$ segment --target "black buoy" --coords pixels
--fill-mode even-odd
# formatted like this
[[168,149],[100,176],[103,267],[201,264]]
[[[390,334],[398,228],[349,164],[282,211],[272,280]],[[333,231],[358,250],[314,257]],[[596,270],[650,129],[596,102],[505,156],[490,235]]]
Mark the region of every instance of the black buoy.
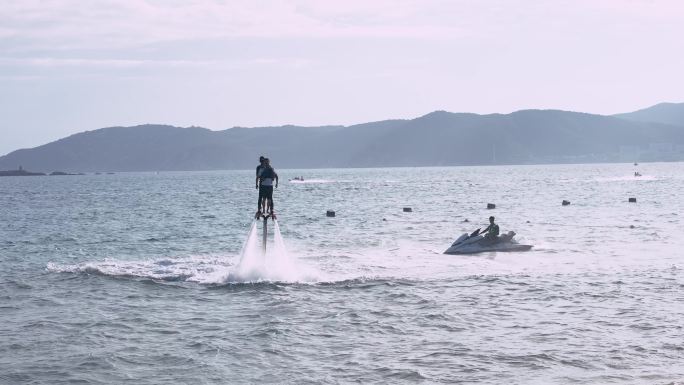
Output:
[[565,206],[570,205],[570,201],[566,200],[563,200],[562,202],[562,206]]
[[470,222],[469,221],[467,218],[462,221],[462,222],[466,223]]
[[335,217],[335,211],[331,210],[327,210],[326,215],[328,217]]
[[630,197],[628,200],[629,203],[636,203],[637,201],[637,199],[633,197]]
[[496,207],[496,205],[492,203],[488,203],[487,205],[487,209],[495,209]]
[[403,212],[412,212],[412,208],[410,207],[404,207],[403,210]]

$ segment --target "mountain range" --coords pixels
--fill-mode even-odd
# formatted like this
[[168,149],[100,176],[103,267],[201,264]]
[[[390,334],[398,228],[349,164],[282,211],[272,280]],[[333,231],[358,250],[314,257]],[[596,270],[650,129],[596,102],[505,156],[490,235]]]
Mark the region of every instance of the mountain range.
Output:
[[305,127],[288,125],[276,127],[234,128],[218,131],[197,127],[178,127],[152,124],[129,127],[110,127],[79,133],[35,148],[18,150],[0,157],[0,170],[16,169],[20,166],[27,170],[43,172],[58,170],[70,172],[159,171],[186,170],[243,169],[253,168],[259,155],[267,155],[277,168],[432,166],[549,163],[569,163],[650,160],[657,161],[684,160],[684,104],[663,103],[643,110],[610,116],[555,110],[524,110],[506,114],[480,114],[437,111],[411,120],[388,120],[348,126]]

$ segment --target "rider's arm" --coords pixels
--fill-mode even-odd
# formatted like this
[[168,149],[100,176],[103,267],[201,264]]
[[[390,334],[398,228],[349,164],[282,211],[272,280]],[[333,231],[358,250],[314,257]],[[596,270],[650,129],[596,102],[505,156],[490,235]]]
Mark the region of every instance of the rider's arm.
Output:
[[278,185],[278,174],[274,172],[275,178],[275,186],[277,189]]

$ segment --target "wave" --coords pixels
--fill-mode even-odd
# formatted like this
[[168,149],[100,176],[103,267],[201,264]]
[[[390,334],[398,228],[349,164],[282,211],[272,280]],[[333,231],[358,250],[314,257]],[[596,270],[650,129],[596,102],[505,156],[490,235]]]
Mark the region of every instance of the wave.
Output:
[[127,261],[106,259],[101,261],[90,261],[77,264],[60,264],[49,262],[46,267],[47,271],[62,273],[78,273],[127,278],[143,278],[167,282],[187,282],[210,283],[225,273],[233,265],[223,257],[209,256],[194,256],[176,259],[166,258],[137,261]]
[[409,279],[401,277],[345,275],[333,276],[305,266],[300,266],[295,270],[282,269],[282,266],[272,265],[245,268],[230,261],[234,257],[220,256],[193,256],[178,258],[165,258],[127,261],[107,259],[99,261],[91,261],[75,264],[62,264],[49,262],[46,267],[47,271],[57,273],[96,275],[123,279],[142,280],[149,280],[159,283],[192,283],[215,287],[273,284],[282,285],[315,285],[325,287],[338,287],[346,289],[361,289],[382,286],[414,286],[424,281],[419,279]]
[[299,184],[312,184],[331,183],[340,182],[340,181],[324,179],[312,179],[298,180],[292,179],[288,181],[290,182],[288,183]]
[[649,181],[655,181],[660,179],[656,176],[648,175],[642,175],[637,177],[630,175],[628,176],[606,177],[601,177],[592,179],[591,181],[602,182],[618,182],[622,181],[626,182]]
[[48,262],[46,270],[50,272],[99,275],[111,277],[130,279],[148,279],[157,282],[175,283],[180,282],[188,282],[207,285],[246,284],[269,282],[274,283],[316,283],[328,280],[327,276],[314,269],[299,263],[291,258],[286,258],[270,253],[265,256],[254,253],[253,241],[256,237],[251,233],[248,252],[235,264],[236,256],[224,256],[206,255],[172,258],[164,258],[144,260],[122,260],[106,259],[99,261],[89,261],[76,264],[63,264]]

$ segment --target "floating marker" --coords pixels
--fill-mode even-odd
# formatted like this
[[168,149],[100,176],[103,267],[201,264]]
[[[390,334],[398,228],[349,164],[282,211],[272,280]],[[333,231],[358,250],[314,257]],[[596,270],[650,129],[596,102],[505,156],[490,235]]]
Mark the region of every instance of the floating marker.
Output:
[[328,217],[335,217],[335,211],[331,210],[327,210],[326,215]]
[[565,206],[570,205],[570,201],[566,200],[563,200],[562,202],[562,206]]
[[403,212],[412,212],[412,208],[410,207],[404,207],[403,210]]
[[637,201],[637,199],[633,197],[630,197],[628,200],[629,203],[636,203]]
[[462,222],[466,223],[470,222],[469,221],[467,218],[462,221]]
[[496,205],[492,203],[488,203],[487,205],[487,209],[495,209],[496,207]]

